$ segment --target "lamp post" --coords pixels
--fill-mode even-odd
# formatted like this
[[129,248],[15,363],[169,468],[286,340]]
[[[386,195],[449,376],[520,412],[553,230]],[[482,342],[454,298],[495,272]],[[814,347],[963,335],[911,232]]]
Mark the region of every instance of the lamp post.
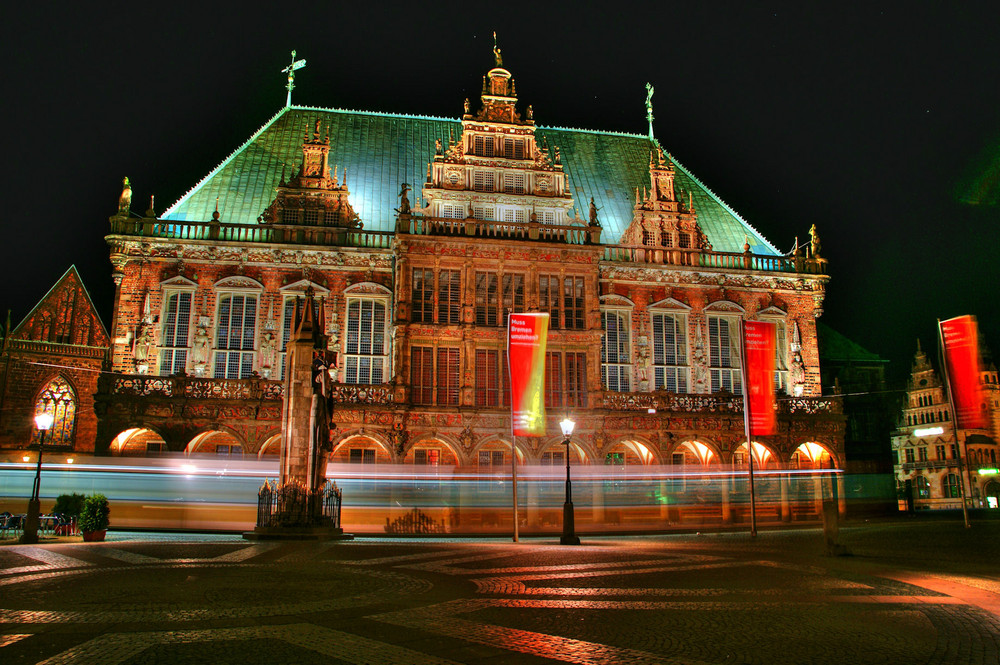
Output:
[[20,542],[27,544],[33,544],[38,542],[38,532],[40,524],[40,478],[45,434],[52,426],[54,419],[52,413],[42,413],[35,416],[35,424],[40,433],[37,465],[31,497],[28,503],[27,513],[24,527]]
[[575,533],[575,524],[574,509],[572,501],[572,495],[570,474],[569,451],[570,438],[575,426],[574,421],[567,417],[559,423],[564,437],[564,442],[566,449],[566,464],[565,499],[563,511],[563,531],[560,540],[560,544],[567,545],[580,545],[580,540]]

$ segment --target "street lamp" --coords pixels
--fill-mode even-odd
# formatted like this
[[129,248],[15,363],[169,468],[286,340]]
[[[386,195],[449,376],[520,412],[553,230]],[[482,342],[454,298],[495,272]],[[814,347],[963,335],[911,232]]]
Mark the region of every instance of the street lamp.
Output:
[[40,524],[40,478],[45,434],[52,426],[54,419],[52,413],[41,413],[35,416],[35,424],[40,433],[37,465],[31,498],[29,499],[25,523],[20,543],[33,544],[38,542],[38,532]]
[[566,464],[565,499],[563,511],[563,531],[560,540],[560,544],[567,545],[580,545],[580,540],[575,533],[575,523],[570,474],[569,453],[570,439],[575,426],[574,421],[567,417],[559,423],[564,437],[564,442],[566,449]]

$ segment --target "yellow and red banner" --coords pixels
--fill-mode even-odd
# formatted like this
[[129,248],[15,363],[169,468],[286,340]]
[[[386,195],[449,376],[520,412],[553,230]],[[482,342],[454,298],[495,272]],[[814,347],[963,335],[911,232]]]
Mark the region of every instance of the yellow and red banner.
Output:
[[514,436],[544,436],[546,432],[544,391],[545,381],[545,357],[549,318],[549,313],[510,313],[508,320],[508,354],[512,407],[512,432]]
[[746,384],[745,395],[748,405],[750,436],[772,435],[776,433],[776,405],[774,381],[776,352],[776,324],[758,321],[745,321],[744,326],[744,337],[746,366],[744,370]]
[[959,428],[968,429],[986,428],[988,425],[982,407],[983,402],[980,381],[980,363],[977,324],[974,317],[966,315],[939,322],[940,334],[956,424]]

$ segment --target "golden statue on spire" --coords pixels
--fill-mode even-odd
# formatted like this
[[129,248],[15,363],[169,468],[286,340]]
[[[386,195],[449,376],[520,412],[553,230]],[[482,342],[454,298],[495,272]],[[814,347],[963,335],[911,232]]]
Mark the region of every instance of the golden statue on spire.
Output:
[[495,67],[502,67],[502,60],[501,51],[497,44],[497,38],[496,33],[497,32],[493,31],[494,44],[493,51],[495,62]]

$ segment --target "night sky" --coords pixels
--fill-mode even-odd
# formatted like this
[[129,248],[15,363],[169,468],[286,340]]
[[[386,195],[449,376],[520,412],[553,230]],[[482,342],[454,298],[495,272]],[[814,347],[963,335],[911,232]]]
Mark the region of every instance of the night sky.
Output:
[[645,133],[645,82],[654,83],[655,133],[662,145],[770,241],[786,251],[816,223],[832,275],[822,321],[891,361],[893,378],[906,376],[918,336],[927,348],[935,348],[935,319],[975,313],[986,339],[1000,360],[998,228],[1000,221],[1000,3],[641,3],[613,2],[591,10],[586,2],[539,10],[530,3],[499,3],[486,14],[469,3],[352,4],[348,3],[283,3],[268,11],[199,3],[198,10],[152,9],[138,3],[94,11],[89,3],[8,8],[0,39],[4,76],[4,254],[0,308],[11,310],[15,325],[69,266],[76,263],[107,325],[114,292],[105,236],[125,175],[132,179],[134,210],[143,211],[153,193],[160,213],[219,163],[285,104],[283,68],[293,47],[309,64],[297,77],[295,104],[452,117],[459,117],[464,97],[477,99],[483,75],[492,64],[492,30],[497,30],[506,68],[513,72],[522,105],[532,104],[538,124]]

